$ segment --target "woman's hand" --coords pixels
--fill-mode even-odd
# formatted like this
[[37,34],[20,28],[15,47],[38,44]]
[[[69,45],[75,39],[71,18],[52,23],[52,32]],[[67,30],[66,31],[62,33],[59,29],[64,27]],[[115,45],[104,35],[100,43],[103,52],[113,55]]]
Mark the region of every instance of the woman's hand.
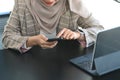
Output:
[[80,43],[83,48],[87,47],[86,46],[86,44],[85,35],[84,35],[79,32],[75,32],[70,30],[70,29],[65,28],[63,29],[58,33],[57,37],[61,37],[68,40],[75,39],[77,39]]
[[75,39],[79,39],[80,37],[80,33],[79,32],[75,32],[69,29],[65,28],[64,28],[58,33],[57,37],[61,37],[68,40]]
[[50,42],[46,41],[48,40],[48,38],[41,34],[39,35],[33,36],[28,38],[27,45],[27,47],[31,47],[37,45],[41,46],[43,48],[52,48],[56,46],[57,42],[57,41]]

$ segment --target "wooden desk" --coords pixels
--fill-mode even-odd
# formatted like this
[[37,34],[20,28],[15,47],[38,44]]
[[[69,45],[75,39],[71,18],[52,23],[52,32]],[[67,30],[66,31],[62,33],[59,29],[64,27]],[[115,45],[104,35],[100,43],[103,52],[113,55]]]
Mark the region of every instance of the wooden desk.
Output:
[[9,49],[5,50],[0,50],[0,80],[120,80],[120,70],[115,71],[103,76],[99,77],[95,77],[90,75],[76,67],[69,62],[70,59],[74,57],[76,57],[88,52],[92,51],[92,49],[91,47],[84,50],[80,49],[80,48],[75,41],[62,41],[64,42],[60,42],[55,48],[51,49],[45,49],[43,50],[39,47],[34,47],[28,52],[24,54],[20,54],[19,52],[12,50]]

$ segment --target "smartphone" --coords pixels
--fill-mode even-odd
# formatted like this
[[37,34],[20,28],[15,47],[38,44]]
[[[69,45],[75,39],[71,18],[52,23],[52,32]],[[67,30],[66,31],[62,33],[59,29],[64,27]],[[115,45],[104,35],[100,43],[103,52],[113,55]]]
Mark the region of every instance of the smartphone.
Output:
[[61,38],[50,38],[46,41],[50,42],[55,41],[59,41],[64,39]]

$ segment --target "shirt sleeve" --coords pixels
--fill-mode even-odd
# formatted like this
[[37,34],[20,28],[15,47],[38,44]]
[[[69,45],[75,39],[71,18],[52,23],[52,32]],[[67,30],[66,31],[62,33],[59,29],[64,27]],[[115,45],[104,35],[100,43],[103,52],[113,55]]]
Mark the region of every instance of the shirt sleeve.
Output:
[[100,31],[104,30],[104,27],[101,25],[100,25],[99,21],[95,19],[92,15],[91,13],[87,18],[81,17],[78,19],[78,30],[80,30],[84,33],[86,41],[86,47],[88,47],[95,43],[96,41],[97,35]]
[[25,42],[20,48],[21,49],[19,49],[21,53],[24,53],[31,49],[33,47],[27,47]]
[[[84,35],[85,36],[85,42],[86,44],[85,45],[86,47],[88,47],[90,46],[93,45],[95,40],[92,40],[94,39],[92,35],[90,38],[89,33],[86,31],[86,29],[83,29],[81,27],[79,27],[79,30],[81,35]],[[81,44],[84,44],[84,42],[83,43],[81,41],[79,41]],[[93,39],[92,38],[93,38]]]

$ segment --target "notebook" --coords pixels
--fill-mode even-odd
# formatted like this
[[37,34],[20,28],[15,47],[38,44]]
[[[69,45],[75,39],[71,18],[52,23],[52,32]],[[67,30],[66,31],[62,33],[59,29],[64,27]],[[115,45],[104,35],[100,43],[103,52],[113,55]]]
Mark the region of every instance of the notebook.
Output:
[[105,30],[98,33],[97,36],[96,42],[95,42],[93,51],[92,53],[88,53],[82,56],[77,57],[70,59],[71,64],[72,63],[84,71],[89,73],[93,75],[97,75],[100,76],[106,74],[115,70],[120,69],[120,59],[119,61],[120,55],[120,35],[119,37],[120,33],[120,27],[116,27],[114,28]]

